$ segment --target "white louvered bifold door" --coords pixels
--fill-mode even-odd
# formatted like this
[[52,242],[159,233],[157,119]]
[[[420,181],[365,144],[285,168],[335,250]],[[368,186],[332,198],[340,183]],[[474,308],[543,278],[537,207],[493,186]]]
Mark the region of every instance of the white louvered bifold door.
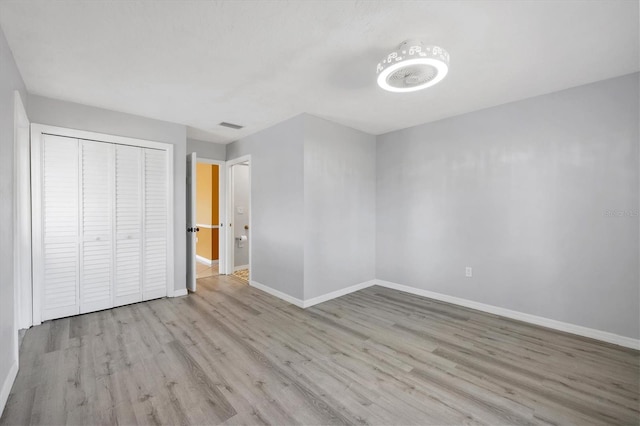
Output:
[[42,130],[43,125],[38,125],[32,136],[32,235],[34,324],[42,321],[85,313],[167,296],[173,284],[172,209],[172,149],[162,150],[163,144],[141,141],[139,145],[126,145],[120,142],[137,142],[133,140],[109,142],[51,135]]
[[151,149],[143,149],[144,161],[144,219],[143,226],[144,231],[143,254],[144,271],[143,278],[143,300],[167,296],[167,165],[167,156],[166,151]]
[[89,141],[80,141],[81,160],[81,229],[82,235],[80,253],[80,312],[84,313],[113,307],[112,283],[113,279],[113,236],[112,232],[113,186],[113,154],[114,148],[112,144]]
[[115,195],[115,212],[116,234],[115,261],[115,306],[142,301],[142,205],[143,201],[142,186],[142,148],[120,145],[116,145],[115,150],[115,177],[116,182]]
[[42,283],[40,297],[42,320],[79,314],[79,272],[78,267],[79,225],[79,212],[78,139],[44,135],[42,148],[42,187],[42,256],[41,275],[38,281]]

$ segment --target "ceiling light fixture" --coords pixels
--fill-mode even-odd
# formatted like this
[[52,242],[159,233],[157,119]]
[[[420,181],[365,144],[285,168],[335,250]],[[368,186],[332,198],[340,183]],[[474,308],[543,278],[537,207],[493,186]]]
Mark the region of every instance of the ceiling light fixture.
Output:
[[419,40],[407,40],[400,44],[399,48],[388,55],[377,66],[377,82],[382,89],[393,92],[411,92],[421,90],[432,86],[438,83],[447,75],[449,66],[449,55],[447,51],[437,46],[426,46]]

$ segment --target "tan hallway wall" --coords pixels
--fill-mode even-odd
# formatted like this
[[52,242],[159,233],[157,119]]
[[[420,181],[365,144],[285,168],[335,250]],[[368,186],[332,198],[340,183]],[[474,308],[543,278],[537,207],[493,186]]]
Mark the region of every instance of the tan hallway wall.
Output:
[[[197,163],[196,168],[196,223],[204,225],[219,225],[219,166],[201,163]],[[197,255],[210,260],[217,260],[219,256],[218,245],[219,234],[218,229],[212,229],[200,226],[200,230],[198,233],[198,240],[196,244],[196,253]]]
[[[196,163],[196,223],[202,225],[219,225],[218,205],[219,193],[219,167],[213,164]],[[201,226],[198,235],[198,241],[196,244],[196,254],[210,260],[217,260],[219,255],[218,250],[218,229],[212,229]]]

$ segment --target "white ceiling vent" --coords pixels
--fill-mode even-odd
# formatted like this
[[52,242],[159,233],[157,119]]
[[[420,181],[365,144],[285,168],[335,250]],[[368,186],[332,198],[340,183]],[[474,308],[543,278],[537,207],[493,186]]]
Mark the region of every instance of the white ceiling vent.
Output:
[[245,126],[243,126],[236,124],[226,122],[222,122],[218,124],[221,126],[226,127],[237,130],[240,129],[241,129]]
[[400,44],[399,48],[385,57],[377,66],[377,82],[380,87],[390,92],[410,92],[420,90],[434,85],[441,81],[447,74],[449,66],[449,53],[437,46],[425,46],[421,41],[413,40],[407,40]]

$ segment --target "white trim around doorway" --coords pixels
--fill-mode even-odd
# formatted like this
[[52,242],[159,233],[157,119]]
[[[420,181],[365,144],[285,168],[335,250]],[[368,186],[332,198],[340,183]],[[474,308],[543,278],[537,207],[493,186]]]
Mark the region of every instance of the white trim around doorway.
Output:
[[[252,191],[252,170],[251,155],[245,155],[226,161],[227,193],[227,222],[231,226],[227,226],[227,229],[233,229],[231,221],[233,217],[233,193],[232,166],[240,164],[247,163],[249,168],[249,204],[248,208],[249,212],[249,230],[253,231]],[[235,241],[233,232],[226,232],[227,249],[226,268],[229,274],[235,272],[233,252]],[[250,239],[248,258],[249,264],[245,266],[249,269],[249,281],[250,283],[253,275],[252,260],[252,255],[254,243]]]

